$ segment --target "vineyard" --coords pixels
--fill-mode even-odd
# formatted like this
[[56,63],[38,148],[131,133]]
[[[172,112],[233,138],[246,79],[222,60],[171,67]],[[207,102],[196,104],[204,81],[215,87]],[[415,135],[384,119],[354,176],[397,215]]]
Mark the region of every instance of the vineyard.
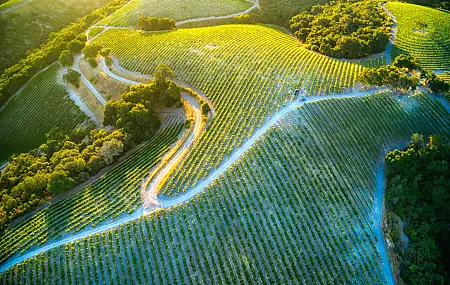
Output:
[[223,16],[244,11],[252,6],[252,3],[244,0],[161,0],[134,0],[133,2],[119,10],[98,24],[98,25],[113,26],[137,26],[138,19],[142,16],[154,16],[164,18],[169,18],[176,21],[197,18],[215,16]]
[[162,125],[167,125],[157,135],[131,155],[126,157],[122,161],[93,182],[74,194],[44,208],[25,220],[12,226],[0,235],[0,264],[15,254],[22,253],[31,248],[44,245],[48,242],[98,225],[105,221],[110,221],[133,212],[142,205],[140,187],[142,180],[148,175],[149,171],[159,163],[162,157],[177,140],[184,125],[184,119],[178,115],[167,117]]
[[0,162],[8,159],[12,154],[24,152],[28,151],[39,146],[46,141],[45,133],[49,132],[54,127],[58,127],[64,131],[72,130],[87,119],[86,115],[75,104],[70,98],[66,91],[65,86],[57,82],[61,67],[57,64],[53,64],[47,69],[36,76],[10,101],[0,113]]
[[[293,92],[295,88],[302,88],[306,94],[324,95],[353,89],[355,75],[364,68],[360,64],[334,60],[302,48],[300,43],[289,35],[276,29],[262,26],[240,25],[223,26],[194,29],[185,29],[167,33],[140,33],[135,31],[120,29],[109,29],[93,41],[112,49],[112,53],[118,60],[121,66],[128,70],[151,74],[158,63],[165,63],[175,71],[177,78],[202,91],[211,99],[217,113],[211,124],[191,150],[184,161],[177,167],[163,191],[164,195],[175,195],[185,191],[203,179],[240,145],[272,114],[278,110],[286,101],[294,99]],[[381,59],[374,59],[376,65]],[[371,64],[364,61],[365,66]]]
[[162,211],[155,212],[117,227],[53,249],[29,259],[5,271],[0,277],[3,284],[206,284],[214,283],[229,284],[290,284],[387,284],[391,282],[386,262],[380,252],[379,245],[383,243],[375,211],[378,202],[376,197],[377,173],[384,151],[405,143],[413,132],[441,134],[450,139],[450,115],[437,100],[425,93],[398,99],[384,93],[359,98],[323,100],[308,104],[290,113],[275,125],[230,168],[190,202]]
[[439,69],[450,70],[450,13],[427,7],[410,4],[395,2],[388,2],[385,7],[395,16],[398,24],[396,36],[391,55],[393,59],[399,54],[409,54],[420,60],[422,66],[428,69]]

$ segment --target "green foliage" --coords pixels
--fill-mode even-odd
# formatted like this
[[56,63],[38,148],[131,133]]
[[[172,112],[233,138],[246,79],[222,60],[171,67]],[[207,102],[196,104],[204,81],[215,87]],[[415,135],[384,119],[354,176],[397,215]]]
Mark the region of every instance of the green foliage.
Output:
[[139,26],[141,30],[148,31],[154,31],[171,30],[175,29],[175,21],[172,20],[168,18],[148,17],[142,16],[138,21],[138,26]]
[[18,7],[7,11],[0,12],[0,74],[9,67],[17,63],[43,44],[52,39],[54,35],[73,23],[76,23],[78,19],[100,10],[104,6],[114,5],[115,0],[51,0],[38,0],[28,1],[19,0]]
[[396,67],[388,65],[389,66],[382,66],[378,68],[369,68],[365,69],[358,75],[357,80],[362,83],[366,85],[375,86],[379,86],[390,85],[395,90],[399,89],[405,91],[412,90],[414,91],[416,89],[419,82],[419,79],[413,76],[409,77],[402,71]]
[[408,148],[402,151],[396,150],[387,154],[386,159],[386,165],[388,182],[386,193],[389,210],[394,212],[406,222],[406,232],[412,242],[402,257],[403,261],[401,268],[401,277],[408,284],[444,284],[448,278],[446,271],[450,266],[448,258],[443,258],[450,254],[448,243],[450,239],[450,230],[447,226],[450,222],[450,144],[442,137],[430,135],[428,144],[424,145],[423,136],[416,134],[412,138],[411,143]]
[[0,230],[13,219],[29,211],[38,205],[43,203],[53,195],[61,193],[88,179],[90,175],[97,173],[103,166],[111,164],[124,150],[124,134],[119,130],[109,133],[104,130],[75,129],[71,134],[65,134],[58,129],[53,129],[47,136],[47,142],[39,147],[39,151],[35,150],[29,153],[23,153],[13,158],[5,171],[0,174],[0,188],[4,197],[0,203],[0,207],[5,215],[5,219],[0,220]]
[[77,39],[83,43],[86,42],[86,37],[84,34],[84,30],[96,21],[102,19],[127,2],[127,0],[115,0],[102,8],[96,10],[87,16],[80,18],[74,23],[56,33],[51,34],[45,43],[41,45],[39,49],[35,49],[18,63],[6,69],[0,77],[0,105],[3,104],[30,79],[38,72],[51,63],[55,62],[59,57],[62,51],[66,50],[70,42]]
[[65,50],[63,51],[62,51],[59,57],[59,60],[63,66],[69,66],[73,65],[74,61],[74,58],[72,54],[69,50]]
[[52,128],[57,127],[64,131],[68,131],[76,128],[76,126],[87,120],[86,116],[72,100],[69,96],[64,85],[59,83],[58,78],[62,68],[56,63],[37,75],[24,86],[24,89],[17,94],[4,108],[0,113],[0,161],[8,160],[11,155],[26,152],[37,147],[46,141],[45,133],[48,133]]
[[324,4],[328,1],[322,0],[304,0],[300,1],[296,0],[279,0],[275,1],[271,0],[259,0],[261,9],[255,9],[251,11],[250,15],[258,22],[272,24],[274,24],[288,28],[290,19],[296,15],[307,9],[310,9],[313,5],[320,4]]
[[67,73],[63,75],[63,79],[64,81],[69,83],[73,85],[77,88],[79,88],[80,85],[79,84],[81,74],[76,71],[72,69],[69,69]]
[[95,44],[90,44],[85,46],[82,51],[84,54],[86,59],[87,58],[91,58],[95,59],[98,55],[100,51],[101,51],[103,47],[99,45],[94,43]]
[[450,89],[450,83],[445,81],[441,78],[437,77],[432,71],[425,71],[423,72],[426,78],[426,82],[428,86],[433,93],[444,93],[449,91]]
[[97,60],[94,58],[87,58],[87,60],[89,64],[92,68],[96,68],[98,65]]
[[85,43],[79,40],[75,39],[75,40],[70,41],[68,45],[68,49],[74,54],[76,54],[82,51],[82,50],[85,46]]
[[211,110],[208,104],[209,103],[204,102],[201,106],[202,113],[203,115],[207,115]]
[[400,68],[405,68],[409,70],[420,70],[421,68],[419,61],[413,57],[408,55],[401,54],[395,58],[393,63],[391,64],[394,66]]
[[108,57],[111,51],[111,49],[107,48],[105,48],[100,51],[100,55],[103,57]]
[[360,58],[375,53],[383,52],[389,40],[389,33],[391,28],[392,22],[389,17],[375,1],[366,0],[358,2],[330,2],[329,4],[313,6],[310,11],[306,11],[294,16],[290,22],[290,26],[297,38],[304,43],[306,48],[332,57],[343,58]]

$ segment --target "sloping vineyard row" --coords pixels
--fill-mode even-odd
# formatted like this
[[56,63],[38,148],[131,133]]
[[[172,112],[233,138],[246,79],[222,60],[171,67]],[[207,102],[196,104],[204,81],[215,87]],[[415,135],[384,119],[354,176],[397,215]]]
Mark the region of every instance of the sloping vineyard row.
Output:
[[63,131],[73,129],[87,119],[85,115],[73,101],[69,97],[64,85],[58,83],[58,73],[61,68],[59,64],[53,64],[47,69],[39,74],[27,83],[26,87],[11,100],[0,113],[0,162],[8,159],[12,154],[17,153],[25,152],[37,147],[46,141],[45,133],[49,132],[54,127],[58,127]]
[[167,152],[172,144],[176,142],[179,134],[183,127],[183,123],[179,116],[171,116],[166,119],[168,126],[133,154],[127,157],[112,169],[77,193],[66,198],[41,210],[29,218],[5,231],[0,237],[0,263],[16,253],[22,253],[34,246],[44,244],[50,240],[54,240],[64,236],[69,233],[76,233],[88,227],[93,227],[108,219],[114,219],[123,214],[130,214],[142,205],[140,187],[142,180],[155,165],[160,161],[163,154]]
[[99,23],[97,25],[112,26],[124,26],[126,27],[137,26],[138,19],[142,16],[151,16],[165,18],[169,18],[176,21],[214,16],[222,16],[244,11],[254,5],[248,1],[242,0],[135,0],[114,13]]
[[398,54],[407,53],[419,59],[423,67],[430,69],[439,69],[450,70],[450,14],[436,9],[417,5],[395,2],[386,3],[386,8],[393,13],[397,21],[397,31],[391,58],[395,58]]
[[210,126],[193,147],[183,162],[177,168],[163,191],[164,195],[175,195],[185,191],[206,177],[211,170],[218,167],[223,158],[227,156],[257,129],[269,115],[277,111],[284,102],[294,99],[293,92],[295,88],[302,88],[306,94],[326,94],[339,92],[353,88],[355,75],[364,67],[357,64],[333,60],[302,48],[299,42],[290,36],[275,29],[262,26],[238,25],[181,30],[168,33],[143,33],[127,30],[108,30],[93,41],[110,48],[122,67],[132,71],[136,71],[147,74],[152,73],[157,64],[164,62],[173,68],[179,79],[204,92],[212,101],[217,112],[215,118]]
[[[243,155],[237,162],[194,199],[185,204],[151,214],[118,227],[54,249],[11,268],[1,276],[3,283],[26,284],[64,283],[69,284],[238,284],[286,284],[291,283],[314,284],[387,284],[379,253],[375,245],[378,240],[374,230],[379,226],[373,217],[376,176],[376,165],[384,148],[405,140],[414,132],[443,134],[450,139],[450,115],[437,100],[423,94],[399,100],[384,93],[360,98],[318,101],[299,108],[284,118]],[[356,138],[362,139],[361,143],[356,143]]]

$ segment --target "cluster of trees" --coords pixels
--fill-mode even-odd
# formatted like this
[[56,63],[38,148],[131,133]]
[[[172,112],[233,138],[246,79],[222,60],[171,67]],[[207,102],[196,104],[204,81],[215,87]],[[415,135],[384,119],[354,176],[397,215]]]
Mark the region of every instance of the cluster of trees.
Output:
[[[392,65],[382,66],[378,68],[368,68],[364,70],[357,76],[357,80],[365,85],[378,86],[390,85],[395,90],[399,89],[405,91],[411,90],[414,91],[422,78],[432,92],[437,93],[448,92],[450,88],[450,85],[442,79],[437,77],[433,72],[422,69],[418,60],[408,55],[401,54],[394,59]],[[410,74],[413,71],[420,71],[420,78]]]
[[388,153],[385,160],[386,164],[387,185],[386,196],[388,210],[399,216],[405,225],[404,231],[411,241],[405,252],[397,248],[401,256],[400,276],[406,284],[448,284],[449,279],[447,273],[450,268],[450,248],[448,243],[450,239],[450,148],[449,142],[440,136],[431,135],[427,144],[422,135],[414,134],[410,145],[403,151],[398,150]]
[[114,162],[125,150],[124,139],[125,135],[122,130],[116,130],[108,133],[105,129],[96,130],[91,126],[85,129],[79,128],[67,135],[56,129],[47,134],[47,141],[37,149],[27,153],[23,153],[14,157],[6,168],[0,175],[0,191],[1,195],[0,208],[0,230],[4,229],[11,220],[29,211],[48,200],[51,196],[68,190],[88,179],[90,175],[97,173],[100,169]]
[[69,69],[67,73],[63,75],[63,81],[66,82],[67,82],[73,85],[77,88],[79,88],[80,84],[80,73],[72,69]]
[[[125,0],[114,0],[107,5],[78,20],[77,22],[70,25],[57,33],[51,33],[46,43],[42,44],[39,48],[34,50],[25,58],[18,63],[10,67],[3,72],[0,77],[0,105],[3,104],[32,77],[38,72],[48,65],[58,60],[62,52],[67,50],[72,53],[78,52],[83,48],[86,38],[84,31],[92,24],[112,13],[123,5],[129,1]],[[70,60],[67,56],[66,51],[63,61]]]
[[141,30],[148,31],[157,31],[168,30],[172,30],[176,28],[175,23],[176,22],[168,18],[149,17],[141,16],[138,21],[138,26],[139,26]]
[[174,72],[167,66],[161,63],[156,69],[154,74],[155,80],[149,84],[142,84],[131,86],[129,91],[122,94],[120,100],[116,101],[108,101],[105,106],[104,115],[104,125],[111,125],[123,129],[126,135],[125,140],[128,142],[139,143],[153,136],[161,124],[159,117],[153,108],[156,104],[161,103],[168,107],[175,105],[180,108],[181,104],[181,91],[177,84],[170,80],[174,78]]
[[309,49],[331,57],[352,59],[364,57],[374,53],[382,52],[385,48],[389,40],[389,35],[391,30],[392,22],[390,18],[375,1],[366,0],[366,1],[334,1],[324,5],[315,5],[309,11],[305,11],[293,17],[290,22],[290,26],[296,37]]
[[93,43],[95,44],[90,44],[85,46],[82,51],[83,52],[86,59],[90,65],[90,66],[94,68],[97,67],[97,57],[99,54],[104,57],[107,58],[112,50],[108,48],[103,48],[101,45],[97,44]]

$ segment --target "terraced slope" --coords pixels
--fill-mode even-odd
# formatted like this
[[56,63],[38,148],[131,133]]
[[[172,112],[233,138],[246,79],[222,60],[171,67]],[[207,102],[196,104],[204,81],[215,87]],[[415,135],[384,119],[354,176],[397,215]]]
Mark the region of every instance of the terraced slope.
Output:
[[216,16],[222,16],[244,11],[254,5],[248,1],[242,0],[134,0],[130,4],[115,12],[115,13],[99,23],[98,25],[119,26],[137,26],[138,19],[142,16],[147,16],[166,17],[176,21],[196,18]]
[[61,68],[59,64],[53,64],[47,69],[39,74],[27,83],[24,89],[15,96],[5,107],[0,113],[0,162],[8,159],[12,154],[17,153],[25,152],[37,147],[46,141],[45,133],[49,132],[54,127],[58,127],[63,130],[71,130],[86,120],[86,116],[70,98],[64,86],[58,82],[58,73]]
[[37,245],[41,246],[45,244],[68,234],[78,232],[84,229],[98,225],[106,220],[110,222],[118,217],[132,213],[142,205],[140,187],[141,182],[148,173],[161,159],[162,155],[167,152],[172,144],[176,142],[184,124],[184,119],[179,116],[169,116],[164,124],[168,125],[154,137],[137,151],[119,163],[99,178],[76,193],[44,208],[35,214],[19,223],[12,226],[0,235],[0,264],[13,255]]
[[290,35],[269,27],[249,25],[229,25],[225,26],[191,29],[183,29],[168,33],[145,33],[124,29],[110,29],[99,36],[93,41],[112,49],[112,53],[118,60],[121,66],[129,70],[148,74],[152,73],[157,64],[164,62],[174,70],[179,79],[202,91],[211,99],[216,111],[216,115],[209,128],[202,135],[189,153],[185,161],[176,169],[163,193],[167,195],[175,195],[185,191],[202,179],[236,148],[260,126],[270,114],[276,112],[282,104],[294,98],[294,88],[302,88],[305,93],[318,95],[339,92],[353,88],[355,75],[364,68],[357,64],[334,60],[302,48],[300,43]]
[[397,23],[397,30],[394,45],[391,54],[392,58],[402,53],[411,55],[419,59],[423,67],[430,69],[439,69],[450,70],[450,13],[427,7],[416,5],[397,2],[388,2],[385,7],[395,16]]
[[437,100],[423,94],[399,100],[384,93],[361,98],[324,100],[305,105],[285,117],[263,137],[231,168],[193,200],[185,204],[152,214],[110,230],[52,250],[15,266],[0,276],[3,283],[22,284],[28,283],[37,284],[59,283],[72,284],[208,284],[212,283],[233,284],[287,284],[291,283],[314,284],[387,284],[391,282],[379,247],[382,242],[379,232],[380,193],[375,191],[383,188],[383,181],[377,179],[385,150],[407,141],[412,132],[440,133],[450,138],[450,115]]

